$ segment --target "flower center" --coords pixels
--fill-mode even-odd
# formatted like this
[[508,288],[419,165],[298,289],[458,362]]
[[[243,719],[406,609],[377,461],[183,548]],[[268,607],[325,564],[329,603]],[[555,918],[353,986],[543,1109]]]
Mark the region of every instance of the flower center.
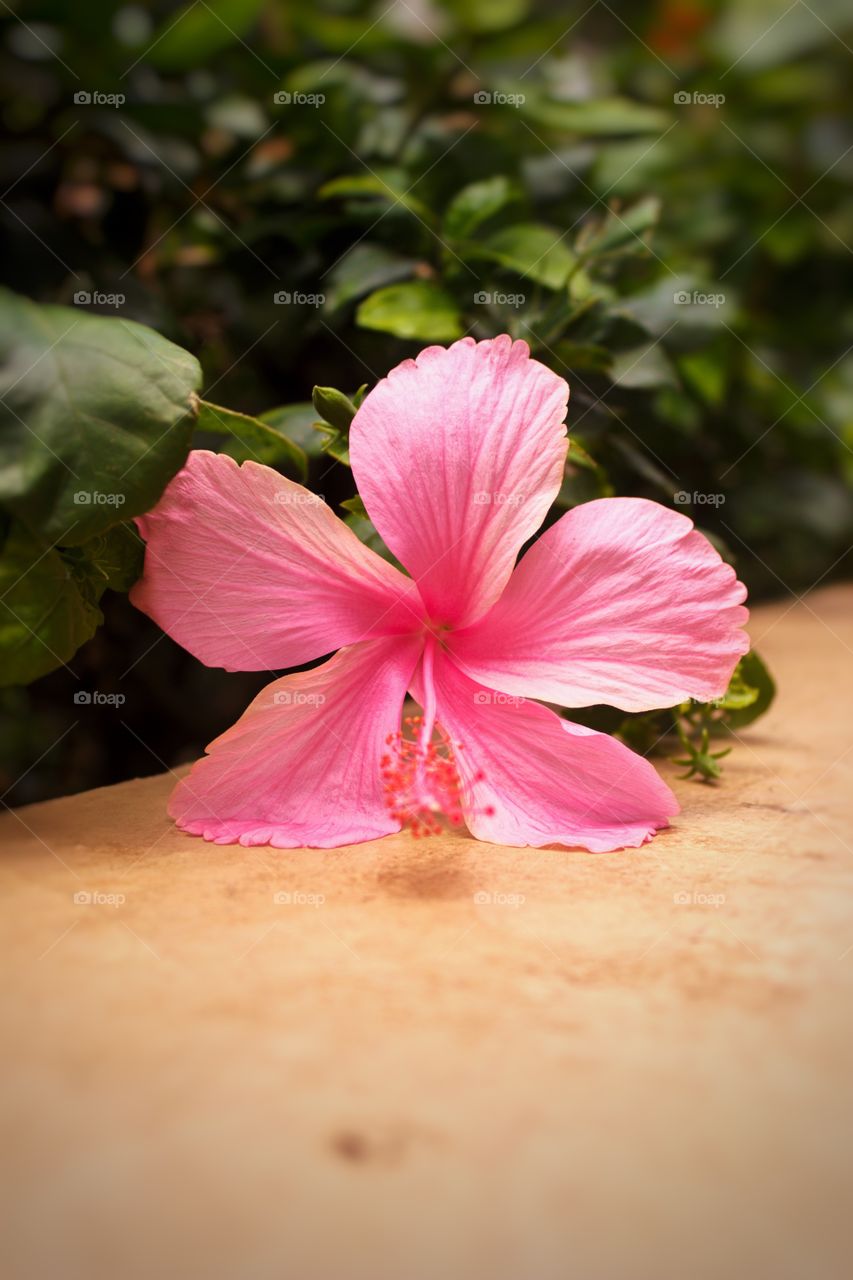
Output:
[[437,621],[431,618],[426,617],[423,622],[423,626],[427,641],[427,647],[437,645],[440,649],[445,649],[447,638],[453,627],[451,623]]
[[[386,804],[392,817],[403,826],[408,826],[414,837],[438,834],[442,829],[442,815],[453,827],[463,824],[463,786],[457,767],[453,745],[442,727],[436,725],[436,700],[433,674],[435,647],[441,644],[440,637],[432,632],[426,638],[421,667],[421,680],[423,692],[423,715],[404,717],[403,731],[387,735],[386,741],[389,751],[381,757],[380,766]],[[465,750],[462,742],[454,744],[457,751]],[[473,781],[482,781],[483,774],[478,774]]]
[[380,762],[386,804],[392,817],[403,826],[408,826],[414,837],[438,834],[442,829],[441,814],[454,826],[462,825],[461,783],[450,742],[439,728],[437,741],[433,739],[433,731],[427,741],[428,722],[425,716],[409,716],[404,719],[404,731],[388,735],[386,742],[389,749]]

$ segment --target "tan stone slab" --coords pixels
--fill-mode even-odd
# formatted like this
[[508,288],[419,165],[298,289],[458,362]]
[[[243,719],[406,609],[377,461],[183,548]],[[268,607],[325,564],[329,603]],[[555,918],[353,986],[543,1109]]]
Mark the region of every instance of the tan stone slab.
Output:
[[[736,746],[719,789],[676,782],[684,810],[675,827],[643,850],[604,855],[510,850],[455,837],[415,844],[405,835],[345,850],[288,852],[214,847],[174,832],[163,812],[171,778],[148,779],[24,809],[0,820],[4,854],[2,1052],[4,1277],[23,1278],[295,1277],[299,1280],[704,1280],[838,1280],[851,1274],[853,919],[853,715],[853,591],[834,587],[806,600],[756,610],[753,632],[782,685],[777,707]],[[120,903],[75,904],[76,893],[123,895]]]

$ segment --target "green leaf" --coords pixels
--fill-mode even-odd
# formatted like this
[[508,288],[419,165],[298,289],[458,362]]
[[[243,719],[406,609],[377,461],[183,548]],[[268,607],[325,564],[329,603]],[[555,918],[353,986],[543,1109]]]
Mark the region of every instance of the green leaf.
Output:
[[156,66],[165,70],[181,70],[200,66],[219,51],[239,42],[251,29],[264,6],[265,0],[203,0],[191,0],[176,17],[173,12],[164,18],[159,29],[150,42],[147,57]]
[[258,420],[289,439],[302,450],[308,458],[315,457],[321,453],[321,440],[316,428],[316,410],[310,401],[275,407],[258,415]]
[[592,457],[574,433],[571,438],[560,490],[555,501],[556,505],[559,509],[569,509],[597,497],[612,496],[614,490],[604,467]]
[[694,277],[679,274],[670,275],[648,287],[620,300],[615,309],[654,335],[660,335],[677,321],[680,331],[717,329],[732,321],[736,301],[730,288],[724,292],[717,286],[699,284]]
[[[287,73],[283,85],[283,90],[298,93],[320,92],[327,98],[336,91],[345,94],[348,100],[346,109],[351,109],[351,104],[368,102],[380,106],[396,102],[405,94],[405,86],[400,79],[369,70],[362,62],[356,63],[344,58],[322,58],[299,65]],[[364,38],[358,42],[360,56],[364,51]]]
[[659,341],[639,346],[615,355],[610,374],[613,384],[626,389],[648,389],[663,386],[677,386],[677,376],[665,351]]
[[400,256],[380,246],[363,243],[353,247],[331,271],[325,293],[325,310],[331,313],[377,289],[411,276],[417,264],[414,260]]
[[685,383],[703,400],[708,404],[717,407],[723,403],[727,388],[727,370],[724,357],[719,351],[703,350],[698,352],[681,356],[678,362],[680,372]]
[[550,100],[528,93],[521,110],[532,119],[545,127],[592,137],[602,137],[661,132],[672,122],[667,112],[624,98],[612,98],[575,102]]
[[348,13],[336,12],[329,6],[293,4],[288,7],[287,17],[304,43],[306,36],[309,46],[315,45],[331,53],[338,53],[344,58],[358,46],[357,53],[363,57],[387,46],[396,37],[391,24],[379,21],[372,22],[366,26],[364,15],[358,12]]
[[576,435],[572,435],[567,456],[567,465],[575,466],[598,473],[602,473],[603,469],[594,459],[580,442]]
[[443,6],[451,12],[453,17],[465,30],[475,33],[488,33],[502,31],[517,24],[524,19],[530,8],[529,0],[440,0]]
[[407,189],[409,185],[404,172],[396,169],[361,174],[343,175],[322,185],[317,194],[322,199],[341,197],[378,197],[401,206],[428,224],[434,221],[432,212],[426,204],[409,194]]
[[585,257],[620,251],[626,248],[645,250],[647,246],[641,237],[657,225],[660,217],[661,203],[659,197],[649,196],[624,209],[610,209],[602,222],[587,224],[578,235],[575,246],[578,253]]
[[506,176],[498,175],[467,185],[454,196],[447,208],[444,220],[444,234],[449,239],[466,239],[484,222],[493,216],[517,197],[517,190]]
[[751,706],[758,699],[758,690],[747,685],[733,676],[725,695],[720,700],[719,704],[722,709],[728,711],[739,711]]
[[482,245],[471,244],[467,247],[472,256],[486,257],[528,279],[552,289],[563,287],[577,260],[558,230],[541,224],[518,224],[500,230],[488,237]]
[[123,519],[149,511],[186,458],[194,420],[194,395],[202,377],[198,362],[189,354],[141,324],[84,313],[77,309],[39,305],[5,291],[0,295],[0,503],[45,543],[81,544]]
[[350,461],[347,434],[342,432],[337,428],[325,423],[316,423],[315,426],[320,434],[322,451],[345,466],[350,467]]
[[618,198],[634,198],[659,189],[670,190],[666,178],[683,163],[682,137],[676,129],[650,143],[648,135],[639,134],[620,140],[610,140],[599,148],[586,179],[595,192]]
[[45,550],[21,524],[14,524],[8,536],[0,560],[0,686],[27,684],[67,662],[82,644],[92,636],[103,619],[96,602],[98,594],[87,577],[55,549]]
[[339,505],[346,511],[365,520],[369,519],[364,503],[360,495],[356,494],[353,498],[342,501]]
[[463,332],[461,316],[453,299],[438,285],[428,281],[416,281],[386,287],[372,294],[361,303],[356,314],[356,321],[361,327],[390,333],[402,338],[429,341],[449,341],[461,336]]
[[307,475],[307,459],[303,450],[292,440],[262,420],[198,399],[197,430],[231,437],[231,442],[221,451],[241,462],[251,460],[280,468],[292,478],[303,482]]
[[849,23],[849,6],[845,0],[822,0],[821,5],[797,4],[780,9],[775,0],[751,0],[751,2],[734,5],[723,13],[713,35],[714,51],[727,67],[737,61],[742,73],[751,78],[761,69],[782,64],[786,73],[805,55],[821,44],[832,44]]
[[721,704],[725,710],[724,722],[732,728],[742,728],[756,720],[767,711],[775,698],[776,684],[765,664],[756,651],[752,650],[740,660],[730,683],[730,692],[734,687],[735,695],[744,687],[754,691],[756,696],[750,702],[737,706],[737,696],[730,705],[726,704],[727,693]]

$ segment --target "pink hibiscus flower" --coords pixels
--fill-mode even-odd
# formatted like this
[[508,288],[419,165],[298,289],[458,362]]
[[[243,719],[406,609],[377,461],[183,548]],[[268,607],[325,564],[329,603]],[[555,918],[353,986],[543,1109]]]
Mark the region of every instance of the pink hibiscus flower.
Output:
[[[314,494],[261,465],[194,450],[153,511],[138,522],[147,545],[144,576],[133,590],[132,601],[202,662],[232,670],[285,669],[340,651],[322,665],[275,680],[256,697],[237,724],[215,740],[170,798],[170,813],[182,829],[221,844],[333,847],[386,835],[405,823],[430,829],[439,810],[484,840],[517,846],[581,846],[596,852],[643,844],[679,810],[675,797],[648,762],[611,737],[564,720],[534,698],[575,708],[604,703],[628,711],[667,707],[691,697],[707,700],[723,694],[738,658],[746,651],[744,586],[685,515],[641,498],[605,498],[565,513],[515,564],[522,545],[538,530],[561,485],[566,452],[567,384],[506,335],[478,343],[469,338],[405,361],[368,394],[351,425],[350,448],[354,478],[376,528],[410,578],[374,553]],[[423,709],[413,740],[400,736],[402,707],[409,690]]]

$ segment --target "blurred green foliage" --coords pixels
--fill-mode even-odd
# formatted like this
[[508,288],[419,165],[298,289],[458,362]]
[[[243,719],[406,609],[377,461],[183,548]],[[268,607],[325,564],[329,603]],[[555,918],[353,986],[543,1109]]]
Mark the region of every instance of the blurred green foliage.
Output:
[[[0,10],[0,91],[7,142],[0,157],[4,281],[15,292],[43,303],[76,306],[82,327],[92,311],[148,325],[200,361],[189,410],[158,449],[161,488],[190,441],[270,461],[342,505],[359,536],[374,539],[347,472],[345,429],[333,422],[318,432],[311,387],[361,388],[428,342],[510,331],[570,381],[572,450],[556,513],[600,493],[636,493],[682,507],[711,535],[757,596],[804,589],[846,569],[853,528],[853,392],[851,54],[853,15],[835,0],[788,6],[780,0],[658,0],[654,3],[571,5],[520,0],[376,0],[201,0],[183,5],[39,0]],[[41,770],[32,795],[151,769],[197,753],[254,686],[197,669],[105,587],[117,550],[55,551],[46,543],[44,591],[62,575],[107,622],[71,665],[82,680],[127,689],[130,732],[91,733],[90,758]],[[2,765],[10,781],[67,723],[74,679],[65,669],[7,698],[20,726]],[[20,538],[44,537],[16,486],[33,478],[5,475],[7,563],[26,563]],[[202,693],[190,721],[159,691],[174,677]],[[0,467],[17,429],[13,415],[4,421]],[[23,390],[13,375],[4,383],[13,411]],[[55,516],[49,475],[38,490]],[[8,339],[20,349],[21,328],[13,318]],[[156,420],[142,405],[142,436]]]

